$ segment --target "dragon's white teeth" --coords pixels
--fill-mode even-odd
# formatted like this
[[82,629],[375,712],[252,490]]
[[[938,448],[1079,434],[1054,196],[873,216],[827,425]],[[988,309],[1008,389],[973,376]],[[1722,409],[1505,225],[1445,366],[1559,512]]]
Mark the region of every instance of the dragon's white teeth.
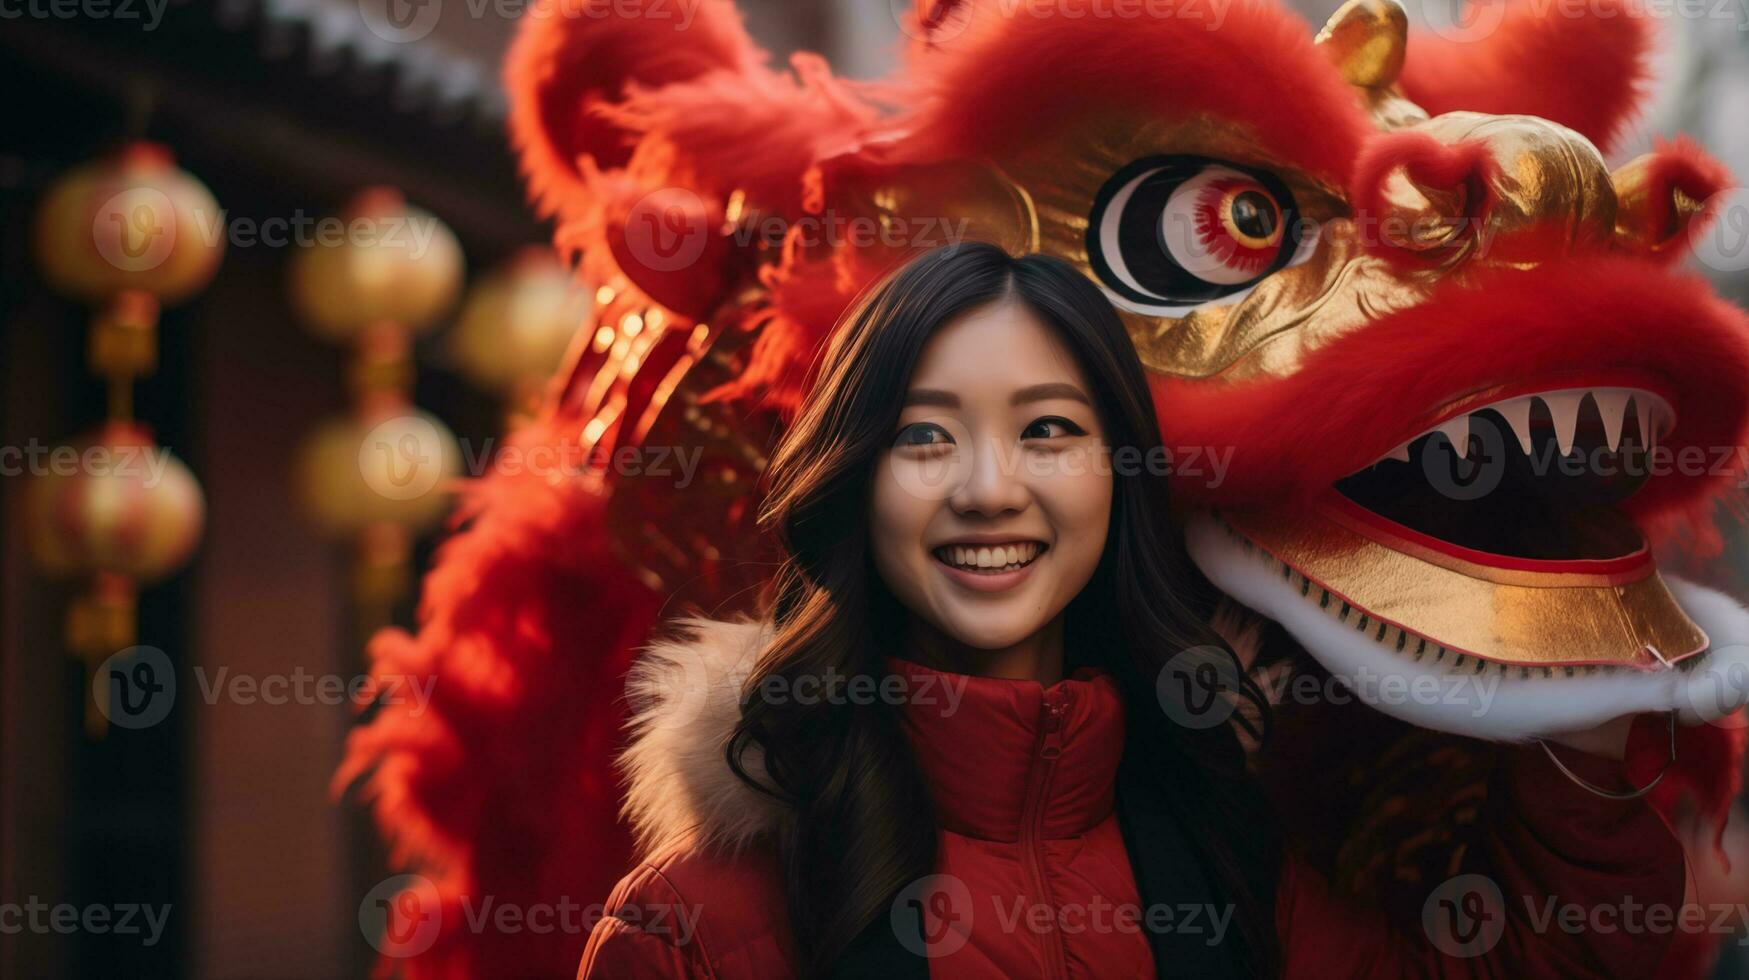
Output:
[[1632,395],[1628,390],[1618,388],[1596,389],[1591,392],[1596,404],[1604,426],[1608,450],[1614,452],[1619,445],[1625,419],[1626,406]]
[[1530,425],[1530,415],[1533,401],[1530,397],[1514,398],[1496,407],[1511,428],[1525,455],[1530,455],[1532,451],[1532,439]]
[[1436,430],[1446,435],[1453,449],[1459,458],[1466,458],[1469,454],[1469,443],[1470,421],[1468,415],[1462,415],[1442,423]]
[[1481,406],[1469,413],[1447,420],[1400,445],[1378,460],[1409,461],[1409,447],[1419,439],[1434,433],[1443,433],[1460,456],[1468,457],[1472,415],[1483,410],[1495,411],[1504,418],[1526,456],[1533,453],[1531,418],[1533,406],[1540,401],[1547,409],[1553,425],[1557,449],[1566,456],[1574,447],[1581,408],[1587,396],[1592,398],[1602,419],[1609,451],[1616,451],[1621,445],[1629,403],[1633,405],[1639,424],[1640,437],[1645,449],[1655,445],[1658,432],[1671,428],[1674,418],[1671,409],[1661,398],[1637,389],[1612,387],[1588,389],[1567,389],[1521,396]]
[[1550,412],[1555,432],[1557,448],[1561,455],[1566,456],[1573,445],[1578,423],[1579,408],[1586,392],[1582,390],[1568,390],[1570,391],[1551,392],[1540,396]]

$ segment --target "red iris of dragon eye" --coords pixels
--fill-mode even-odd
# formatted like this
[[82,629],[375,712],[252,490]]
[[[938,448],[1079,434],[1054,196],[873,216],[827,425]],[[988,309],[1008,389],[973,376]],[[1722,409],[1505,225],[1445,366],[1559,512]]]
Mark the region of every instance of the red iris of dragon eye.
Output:
[[1280,207],[1270,193],[1255,181],[1232,178],[1211,181],[1199,192],[1193,205],[1194,223],[1198,244],[1212,257],[1228,268],[1251,275],[1260,274],[1278,258],[1283,238],[1283,223]]

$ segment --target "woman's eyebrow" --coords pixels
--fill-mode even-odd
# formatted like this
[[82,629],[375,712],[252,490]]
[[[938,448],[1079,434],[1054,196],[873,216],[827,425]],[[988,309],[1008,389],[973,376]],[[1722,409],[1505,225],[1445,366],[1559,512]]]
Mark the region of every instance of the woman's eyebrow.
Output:
[[1034,385],[1015,391],[1010,400],[1011,405],[1019,405],[1030,402],[1057,399],[1064,399],[1077,401],[1090,406],[1090,400],[1080,388],[1072,384],[1058,382]]
[[948,408],[960,408],[960,400],[956,394],[944,390],[923,388],[915,388],[908,390],[904,402],[905,407],[924,405]]

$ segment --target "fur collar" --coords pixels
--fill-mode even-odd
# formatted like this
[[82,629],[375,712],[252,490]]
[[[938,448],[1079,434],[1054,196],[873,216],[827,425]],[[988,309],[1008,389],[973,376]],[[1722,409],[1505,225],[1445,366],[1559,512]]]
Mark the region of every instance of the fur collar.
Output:
[[[750,788],[730,770],[724,753],[728,739],[740,717],[740,692],[771,632],[768,624],[689,618],[674,623],[674,633],[650,645],[628,675],[626,691],[633,711],[629,724],[632,740],[618,762],[629,785],[623,811],[633,828],[640,849],[650,854],[687,842],[733,852],[775,829],[784,812],[781,803]],[[751,775],[763,776],[754,751],[747,759]]]

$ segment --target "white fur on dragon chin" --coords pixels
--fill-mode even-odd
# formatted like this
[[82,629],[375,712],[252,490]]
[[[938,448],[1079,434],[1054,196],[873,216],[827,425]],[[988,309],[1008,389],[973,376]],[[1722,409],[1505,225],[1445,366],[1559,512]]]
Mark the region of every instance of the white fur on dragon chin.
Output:
[[1216,516],[1198,512],[1186,526],[1186,542],[1192,559],[1216,587],[1251,609],[1280,624],[1359,699],[1388,714],[1420,727],[1496,741],[1514,742],[1555,733],[1585,729],[1626,714],[1678,710],[1684,724],[1696,724],[1722,717],[1749,703],[1749,611],[1719,592],[1666,576],[1667,584],[1683,609],[1711,639],[1708,650],[1676,668],[1645,671],[1626,669],[1575,676],[1515,676],[1509,671],[1448,670],[1396,655],[1307,602],[1272,566],[1273,559],[1241,544]]

